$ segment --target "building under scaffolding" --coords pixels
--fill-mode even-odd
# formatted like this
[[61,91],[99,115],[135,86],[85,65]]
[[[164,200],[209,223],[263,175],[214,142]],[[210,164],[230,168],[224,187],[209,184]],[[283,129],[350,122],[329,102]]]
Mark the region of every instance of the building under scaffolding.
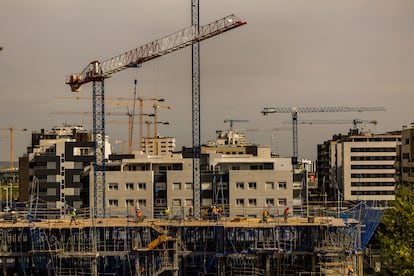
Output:
[[[29,221],[24,217],[19,217],[16,213],[3,217],[0,223],[0,263],[3,275],[270,275],[346,275],[347,267],[352,266],[356,275],[363,275],[362,253],[368,241],[366,236],[372,235],[365,221],[355,219],[351,216],[336,218],[332,216],[314,217],[290,217],[287,222],[278,217],[272,218],[266,223],[257,218],[238,218],[223,217],[216,220],[197,220],[176,216],[169,220],[155,219],[147,219],[138,223],[132,218],[78,218],[78,225],[70,224],[70,219]],[[359,214],[368,214],[369,207],[359,208]]]

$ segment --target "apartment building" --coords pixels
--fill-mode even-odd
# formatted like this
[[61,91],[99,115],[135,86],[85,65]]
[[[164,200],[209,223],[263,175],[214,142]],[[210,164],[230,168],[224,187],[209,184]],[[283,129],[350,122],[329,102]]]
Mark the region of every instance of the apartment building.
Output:
[[[226,215],[255,217],[260,216],[264,208],[268,208],[270,212],[277,215],[287,206],[294,206],[294,188],[298,191],[302,188],[298,180],[294,181],[294,172],[290,158],[280,158],[271,155],[270,146],[242,145],[236,141],[230,145],[201,146],[201,201],[203,212],[212,205],[222,204]],[[160,218],[165,208],[170,207],[171,215],[188,215],[193,206],[193,171],[192,148],[183,148],[181,152],[172,152],[155,155],[138,152],[131,154],[110,154],[110,146],[106,137],[106,164],[104,200],[107,216],[116,217],[133,216],[136,208],[140,207],[142,214],[148,218]],[[53,217],[60,218],[67,216],[69,208],[90,209],[93,215],[94,203],[93,143],[90,134],[80,126],[63,126],[32,133],[32,141],[25,156],[20,158],[21,165],[20,172],[28,177],[21,177],[21,191],[30,190],[25,196],[27,201],[35,196],[50,210],[55,210]]]
[[168,155],[175,151],[176,142],[174,137],[162,137],[156,136],[158,137],[149,137],[143,138],[143,139],[140,145],[141,146],[141,150],[144,154],[151,155]]
[[327,141],[322,145],[318,146],[318,164],[323,165],[318,168],[319,187],[323,190],[327,187],[330,189],[329,200],[339,199],[357,201],[363,200],[366,201],[375,201],[386,202],[394,199],[394,190],[396,182],[394,177],[396,171],[394,165],[396,158],[396,149],[401,140],[401,131],[390,132],[382,134],[374,134],[370,132],[360,132],[354,129],[347,135],[335,135],[331,141]]
[[224,199],[225,204],[229,204],[229,216],[242,216],[255,217],[260,216],[264,208],[268,208],[270,212],[276,215],[281,214],[287,206],[293,207],[293,179],[291,158],[272,158],[270,155],[270,147],[268,156],[237,155],[210,154],[209,159],[210,167],[213,167],[214,171],[222,173],[228,181],[221,184],[222,188],[228,191],[228,198]]
[[[279,158],[271,156],[270,146],[230,146],[233,147],[242,147],[242,150],[229,149],[229,146],[219,145],[221,146],[202,146],[202,153],[200,162],[202,170],[201,175],[201,194],[202,216],[211,205],[219,205],[223,207],[226,215],[255,217],[260,216],[264,208],[268,208],[272,213],[279,214],[288,206],[293,206],[293,174],[291,158]],[[171,215],[189,215],[193,205],[192,148],[183,148],[182,152],[165,155],[137,155],[132,159],[124,159],[112,162],[107,164],[106,179],[107,187],[105,193],[107,212],[110,216],[121,216],[133,214],[134,208],[139,206],[144,215],[149,218],[161,217],[165,207],[170,207]],[[90,187],[90,201],[92,205],[92,187]],[[90,179],[93,180],[93,171],[90,171]]]
[[[137,207],[141,208],[142,215],[148,218],[160,218],[166,207],[169,205],[173,212],[181,211],[185,207],[189,208],[192,204],[192,179],[192,159],[188,158],[183,158],[180,153],[163,156],[141,155],[136,155],[132,158],[116,160],[107,163],[105,196],[106,216],[118,217],[133,216],[134,212]],[[89,185],[91,208],[93,208],[93,185]],[[93,167],[90,167],[89,176],[93,184]]]
[[403,126],[401,133],[401,143],[397,147],[397,156],[395,165],[396,167],[396,181],[404,185],[413,187],[414,183],[414,125],[410,125],[408,126]]
[[80,208],[89,206],[89,187],[84,184],[88,182],[83,173],[84,168],[90,165],[93,160],[93,143],[91,139],[91,135],[81,126],[66,126],[55,127],[50,130],[43,129],[39,132],[33,132],[31,145],[27,147],[27,154],[20,158],[20,201],[28,201],[35,198],[50,210],[55,210],[52,216],[58,218],[67,215],[68,208]]

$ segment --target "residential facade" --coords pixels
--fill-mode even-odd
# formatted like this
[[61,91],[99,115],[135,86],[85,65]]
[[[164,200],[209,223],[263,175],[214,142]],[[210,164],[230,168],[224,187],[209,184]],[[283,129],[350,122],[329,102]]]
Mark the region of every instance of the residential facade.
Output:
[[168,155],[175,151],[176,142],[174,137],[162,137],[156,136],[158,137],[149,137],[143,138],[141,144],[140,143],[142,153],[149,155]]
[[[357,130],[352,130],[348,135],[334,136],[334,140],[325,142],[323,146],[318,146],[318,163],[323,165],[318,170],[319,187],[324,187],[320,190],[324,190],[327,186],[330,190],[330,200],[341,198],[339,199],[354,201],[375,201],[386,202],[394,199],[394,190],[396,182],[394,177],[396,171],[394,165],[396,158],[396,150],[401,140],[401,131],[390,132],[382,134],[374,134],[370,132],[360,132]],[[332,182],[326,184],[327,180]]]
[[[294,207],[294,191],[293,170],[291,158],[272,157],[269,146],[246,145],[233,140],[230,145],[226,143],[209,144],[201,147],[201,194],[202,216],[206,216],[207,209],[213,205],[218,205],[224,209],[225,216],[243,216],[256,217],[260,216],[264,208],[268,208],[271,213],[280,215],[287,206]],[[135,154],[134,158],[117,160],[107,164],[105,199],[107,214],[111,216],[121,216],[133,214],[135,208],[139,207],[146,218],[161,218],[165,208],[169,207],[172,215],[190,215],[193,208],[193,164],[191,148],[183,148],[181,152],[164,155]],[[93,205],[92,194],[92,187],[90,187],[90,201]],[[93,176],[93,170],[89,173],[92,184]]]
[[395,164],[396,168],[396,181],[404,185],[413,187],[414,183],[414,125],[410,125],[408,126],[403,126],[401,133],[401,142],[397,148],[397,159]]
[[27,154],[19,159],[21,180],[20,185],[20,201],[33,201],[40,202],[49,210],[53,210],[52,217],[57,218],[67,216],[69,208],[80,208],[89,206],[89,186],[85,186],[89,179],[84,179],[83,169],[90,165],[93,160],[93,143],[90,134],[80,126],[63,126],[61,127],[55,127],[50,130],[43,129],[39,132],[32,132],[32,143],[27,149]]

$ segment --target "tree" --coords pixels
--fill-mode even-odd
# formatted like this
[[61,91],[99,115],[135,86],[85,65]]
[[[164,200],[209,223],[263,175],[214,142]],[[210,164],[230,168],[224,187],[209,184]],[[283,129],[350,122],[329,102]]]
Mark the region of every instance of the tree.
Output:
[[381,248],[384,253],[384,260],[388,269],[395,275],[414,275],[414,195],[412,187],[398,185],[395,191],[396,197],[390,208],[385,213],[382,222],[383,226],[378,229],[378,237],[380,242]]

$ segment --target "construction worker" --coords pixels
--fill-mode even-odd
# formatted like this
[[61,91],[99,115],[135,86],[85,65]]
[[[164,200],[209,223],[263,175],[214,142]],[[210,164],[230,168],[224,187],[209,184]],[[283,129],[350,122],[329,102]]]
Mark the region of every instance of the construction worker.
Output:
[[353,268],[350,264],[350,266],[348,266],[348,276],[351,276],[354,272]]
[[137,222],[141,222],[142,220],[142,216],[140,208],[138,207],[136,210],[136,220]]
[[216,205],[214,205],[212,210],[213,216],[214,221],[217,221],[218,217],[218,207],[217,209]]
[[211,220],[213,217],[213,206],[211,205],[207,210],[207,216],[208,220]]
[[284,222],[287,223],[288,219],[289,209],[291,208],[287,207],[284,211]]
[[267,223],[268,221],[269,213],[267,208],[266,207],[263,211],[262,215],[262,219],[264,223]]
[[169,206],[167,206],[164,212],[166,220],[167,219],[168,221],[170,212]]
[[189,218],[192,218],[193,216],[193,206],[190,206],[189,209]]
[[76,216],[77,216],[76,209],[73,209],[71,213],[71,217],[70,224],[71,226],[72,222],[76,223],[74,224],[77,225]]

